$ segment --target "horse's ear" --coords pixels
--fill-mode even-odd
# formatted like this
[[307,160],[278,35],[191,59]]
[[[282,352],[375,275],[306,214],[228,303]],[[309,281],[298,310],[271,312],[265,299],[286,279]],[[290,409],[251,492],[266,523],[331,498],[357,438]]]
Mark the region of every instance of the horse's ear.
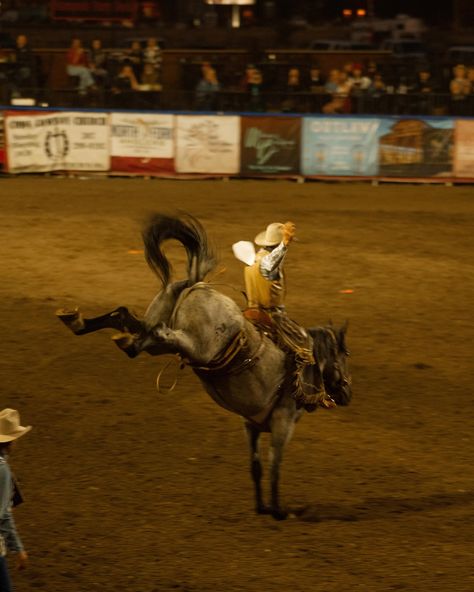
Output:
[[346,319],[343,325],[340,330],[341,334],[344,335],[346,334],[348,329],[349,323],[348,319]]

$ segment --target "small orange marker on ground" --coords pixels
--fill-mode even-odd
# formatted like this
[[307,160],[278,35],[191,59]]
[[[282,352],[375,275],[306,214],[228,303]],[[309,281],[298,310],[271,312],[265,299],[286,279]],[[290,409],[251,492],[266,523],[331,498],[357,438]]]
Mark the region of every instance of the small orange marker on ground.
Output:
[[131,249],[127,251],[129,253],[127,254],[136,255],[143,254],[144,252],[143,250],[139,249]]
[[351,289],[342,289],[344,290],[339,290],[339,293],[344,294],[351,294],[355,291]]

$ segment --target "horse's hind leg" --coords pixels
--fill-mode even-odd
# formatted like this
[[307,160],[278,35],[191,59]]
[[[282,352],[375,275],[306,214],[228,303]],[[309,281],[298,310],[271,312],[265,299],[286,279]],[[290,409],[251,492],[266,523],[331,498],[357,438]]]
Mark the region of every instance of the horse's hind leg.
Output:
[[279,494],[279,481],[280,467],[283,455],[283,451],[285,446],[291,438],[295,424],[290,410],[284,407],[280,407],[275,409],[272,415],[271,422],[270,471],[271,493],[271,514],[276,519],[281,520],[287,518],[287,512],[281,508]]
[[251,473],[255,488],[255,496],[256,502],[255,509],[258,514],[267,514],[271,513],[271,509],[264,504],[263,500],[261,483],[263,471],[259,451],[259,442],[260,430],[249,422],[245,423],[246,432],[248,437],[250,452],[250,463]]

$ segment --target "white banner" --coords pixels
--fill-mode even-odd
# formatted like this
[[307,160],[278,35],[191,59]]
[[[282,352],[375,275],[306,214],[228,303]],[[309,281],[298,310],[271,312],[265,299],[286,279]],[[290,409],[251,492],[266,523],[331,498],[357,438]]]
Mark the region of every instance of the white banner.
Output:
[[26,113],[19,115],[8,113],[5,121],[5,125],[8,171],[13,173],[28,172],[42,172],[59,170],[80,171],[108,171],[110,166],[109,133],[109,115],[104,113],[57,112],[53,114],[36,114]]
[[170,159],[174,157],[174,116],[169,114],[112,113],[111,118],[111,155],[122,157],[149,158],[166,158]]
[[240,116],[209,116],[201,115],[193,116],[183,115],[177,117],[176,150],[176,171],[183,173],[214,173],[235,174],[240,172]]

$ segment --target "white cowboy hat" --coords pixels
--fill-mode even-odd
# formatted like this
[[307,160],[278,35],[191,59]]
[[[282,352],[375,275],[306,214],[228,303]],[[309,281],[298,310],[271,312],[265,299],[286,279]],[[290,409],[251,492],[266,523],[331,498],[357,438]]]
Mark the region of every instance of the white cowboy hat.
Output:
[[266,230],[261,232],[255,237],[254,241],[257,245],[262,246],[276,246],[282,241],[283,237],[283,230],[284,224],[280,223],[272,223],[267,226]]
[[22,436],[31,430],[31,426],[24,427],[20,425],[20,416],[17,410],[7,408],[0,412],[0,443],[10,442]]

